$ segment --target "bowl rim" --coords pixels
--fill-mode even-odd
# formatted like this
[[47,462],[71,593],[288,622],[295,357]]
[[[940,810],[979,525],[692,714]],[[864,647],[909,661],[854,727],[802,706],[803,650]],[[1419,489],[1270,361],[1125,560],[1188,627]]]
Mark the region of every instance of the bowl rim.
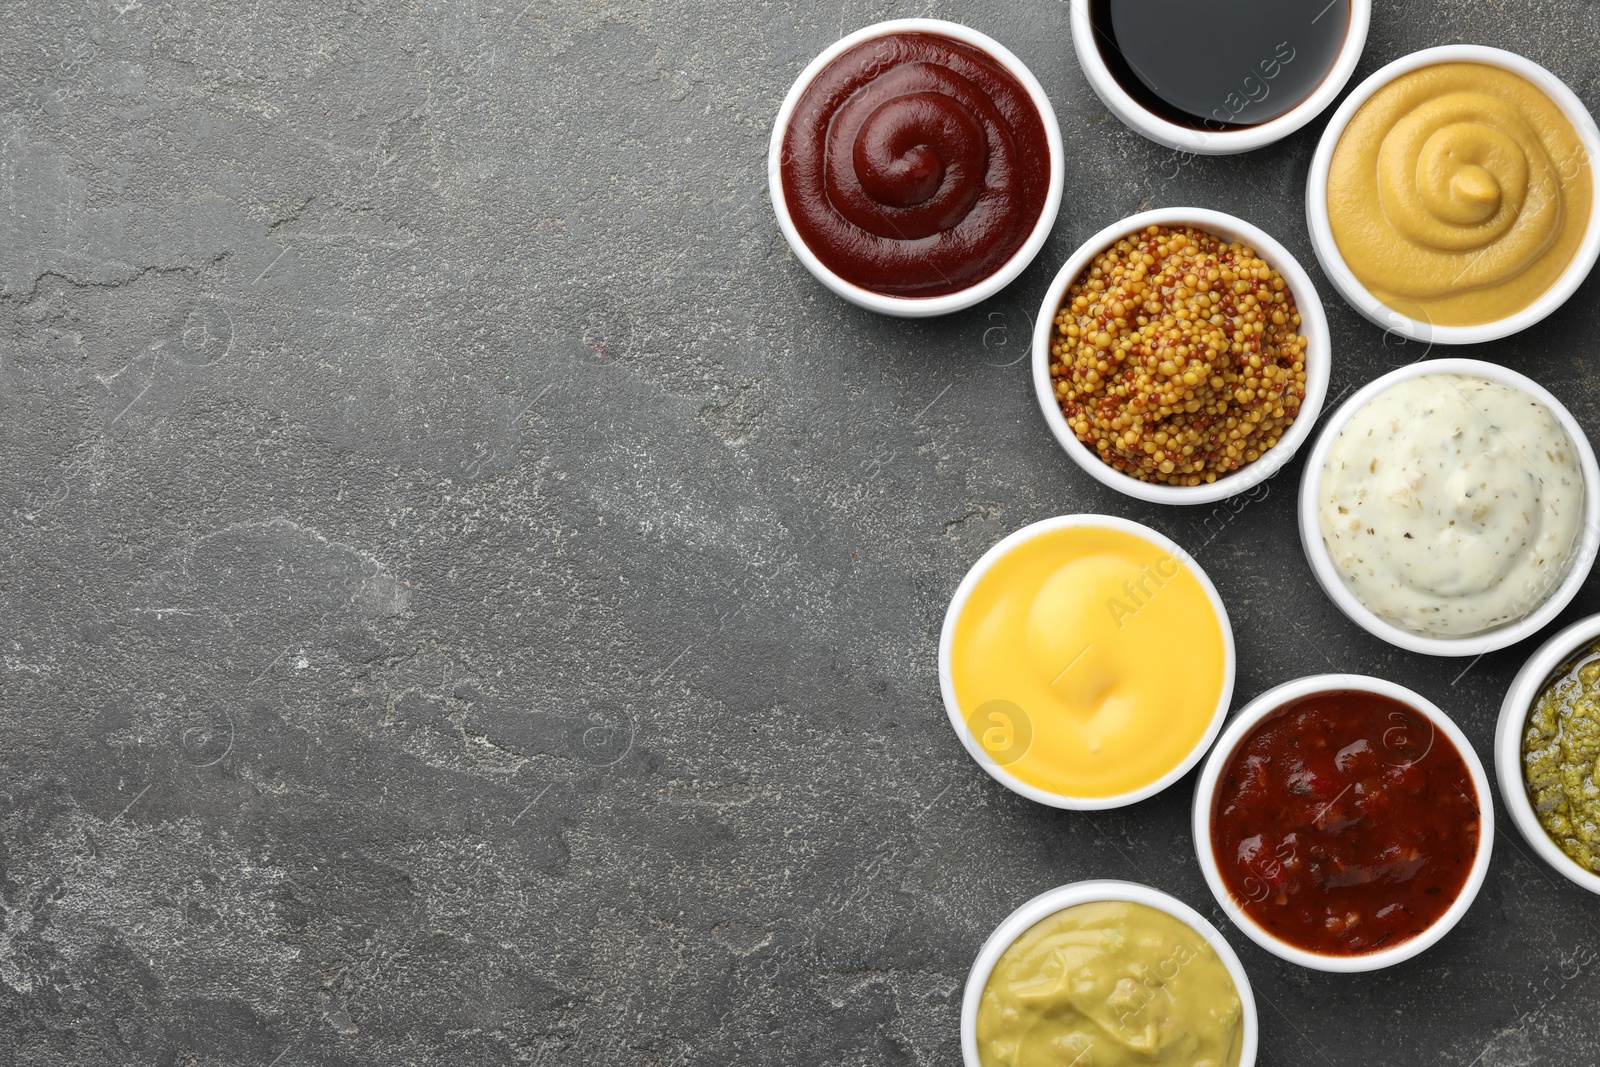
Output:
[[[1479,360],[1454,357],[1422,360],[1388,371],[1356,391],[1325,422],[1308,455],[1300,483],[1296,512],[1303,550],[1320,587],[1345,615],[1372,635],[1408,651],[1443,657],[1477,656],[1511,646],[1535,634],[1555,618],[1578,594],[1591,572],[1600,548],[1600,466],[1585,432],[1567,408],[1537,381],[1502,365]],[[1517,621],[1480,634],[1454,638],[1429,637],[1412,633],[1386,620],[1362,603],[1343,581],[1321,536],[1318,500],[1323,467],[1335,441],[1353,416],[1375,397],[1399,382],[1433,374],[1476,376],[1525,391],[1550,409],[1574,443],[1584,483],[1583,519],[1576,553],[1567,576],[1533,612]]]
[[[1332,340],[1323,304],[1310,276],[1288,249],[1254,224],[1224,212],[1195,207],[1174,207],[1142,211],[1105,227],[1080,245],[1067,259],[1046,290],[1033,328],[1032,365],[1036,401],[1053,436],[1074,462],[1098,482],[1125,495],[1152,503],[1187,505],[1210,504],[1225,500],[1266,481],[1289,463],[1310,436],[1325,400],[1331,379]],[[1050,372],[1051,338],[1055,315],[1068,288],[1098,254],[1119,240],[1151,225],[1170,226],[1182,223],[1251,247],[1284,277],[1302,317],[1299,334],[1306,337],[1306,394],[1293,424],[1275,446],[1258,459],[1216,481],[1195,486],[1178,486],[1142,481],[1116,470],[1080,441],[1059,409]]]
[[1600,131],[1588,109],[1573,90],[1547,68],[1517,53],[1485,45],[1455,44],[1421,49],[1390,62],[1365,79],[1347,96],[1325,127],[1311,162],[1306,186],[1306,216],[1314,253],[1325,275],[1348,304],[1367,320],[1403,338],[1430,344],[1477,344],[1519,333],[1549,316],[1566,303],[1587,278],[1600,255],[1600,175],[1593,175],[1593,202],[1586,234],[1573,259],[1553,285],[1529,306],[1506,318],[1472,326],[1436,326],[1388,307],[1359,282],[1338,249],[1331,230],[1327,201],[1328,176],[1334,151],[1354,113],[1376,93],[1397,78],[1418,69],[1447,62],[1470,62],[1493,66],[1518,74],[1546,93],[1564,113],[1582,142],[1590,168],[1600,156]]
[[1600,875],[1585,869],[1560,849],[1539,823],[1526,789],[1521,754],[1522,734],[1535,697],[1553,670],[1582,647],[1600,638],[1600,613],[1576,621],[1551,637],[1529,658],[1511,683],[1502,702],[1494,739],[1494,759],[1500,794],[1512,822],[1526,841],[1542,859],[1567,879],[1592,893],[1600,894]]
[[1331,104],[1352,77],[1363,53],[1371,25],[1372,0],[1351,0],[1350,22],[1343,45],[1327,75],[1310,96],[1285,114],[1259,125],[1226,131],[1197,130],[1162,119],[1139,104],[1112,75],[1095,41],[1089,0],[1071,0],[1071,35],[1079,64],[1096,96],[1119,120],[1135,132],[1167,148],[1197,155],[1226,155],[1250,151],[1281,140],[1304,127]]
[[1254,1067],[1259,1050],[1259,1017],[1247,970],[1220,930],[1199,912],[1171,894],[1142,883],[1115,879],[1092,879],[1069,883],[1040,893],[1016,908],[995,928],[978,951],[965,984],[961,1010],[961,1042],[964,1067],[982,1067],[977,1048],[976,1021],[982,994],[998,960],[1016,939],[1040,921],[1060,911],[1085,903],[1114,902],[1138,903],[1160,910],[1186,924],[1204,939],[1217,954],[1233,980],[1240,999],[1244,1038],[1238,1067]]
[[[996,542],[968,570],[953,593],[941,627],[937,659],[940,690],[947,718],[967,753],[996,781],[1024,798],[1052,807],[1070,810],[1103,810],[1127,806],[1148,799],[1177,782],[1201,760],[1221,729],[1231,703],[1237,668],[1237,655],[1231,623],[1225,604],[1203,567],[1175,541],[1139,522],[1108,515],[1086,513],[1056,516],[1030,523]],[[953,674],[953,643],[957,621],[978,584],[1001,558],[1023,543],[1060,530],[1085,527],[1115,530],[1140,538],[1185,565],[1198,580],[1216,614],[1223,639],[1224,667],[1222,685],[1209,725],[1190,752],[1179,763],[1157,779],[1137,789],[1108,797],[1078,797],[1051,792],[1022,781],[994,760],[972,735],[956,695]]]
[[[987,34],[959,23],[933,18],[905,18],[876,22],[844,36],[813,58],[792,84],[777,113],[769,141],[767,164],[768,193],[779,225],[792,252],[815,278],[833,293],[854,304],[885,315],[909,318],[931,317],[952,313],[982,302],[1002,290],[1029,266],[1050,236],[1059,210],[1064,187],[1065,153],[1057,115],[1043,87],[1022,59]],[[1023,85],[1039,114],[1045,132],[1050,162],[1050,175],[1045,203],[1025,243],[992,274],[957,292],[933,297],[906,297],[881,294],[848,281],[824,265],[799,234],[786,201],[782,179],[783,139],[800,99],[819,72],[852,47],[888,34],[912,32],[943,36],[977,48],[994,59]]]
[[[1485,882],[1492,855],[1495,830],[1492,792],[1488,777],[1472,743],[1446,712],[1412,689],[1388,680],[1365,675],[1330,673],[1302,677],[1274,686],[1252,700],[1235,715],[1208,757],[1197,782],[1191,819],[1196,856],[1209,889],[1235,926],[1259,946],[1285,960],[1310,969],[1339,973],[1362,973],[1386,968],[1412,958],[1438,943],[1466,914]],[[1390,949],[1362,955],[1335,956],[1307,951],[1280,939],[1265,930],[1235,902],[1222,878],[1211,842],[1211,814],[1222,770],[1245,737],[1286,703],[1311,695],[1336,690],[1354,690],[1373,693],[1403,702],[1424,716],[1453,742],[1467,766],[1477,793],[1480,822],[1478,851],[1463,888],[1446,912],[1422,933]]]

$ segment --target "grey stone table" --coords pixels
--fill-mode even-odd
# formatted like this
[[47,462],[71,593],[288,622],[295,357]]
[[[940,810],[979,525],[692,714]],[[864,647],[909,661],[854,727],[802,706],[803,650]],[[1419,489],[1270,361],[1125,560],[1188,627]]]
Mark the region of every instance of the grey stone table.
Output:
[[[1141,207],[1193,203],[1247,215],[1310,261],[1300,196],[1320,124],[1250,157],[1184,162],[1122,128],[1090,93],[1069,50],[1066,3],[727,3],[8,0],[0,14],[0,1064],[958,1064],[956,1020],[967,965],[994,923],[1031,894],[1088,875],[1146,880],[1216,914],[1191,854],[1188,782],[1134,809],[1091,815],[1045,810],[995,786],[958,746],[936,694],[936,629],[956,580],[989,543],[1035,518],[1085,509],[1132,516],[1194,546],[1234,613],[1242,699],[1295,675],[1337,669],[1391,675],[1439,701],[1485,750],[1500,696],[1528,646],[1465,663],[1410,656],[1357,632],[1315,589],[1292,529],[1297,463],[1219,532],[1200,514],[1131,503],[1078,473],[1044,431],[1021,358],[1043,286],[1078,241]],[[1069,163],[1061,219],[1037,263],[996,300],[938,322],[891,322],[833,299],[790,256],[766,202],[764,158],[772,115],[799,68],[845,30],[913,13],[964,20],[1012,46],[1035,70],[1059,108]],[[1599,1039],[1596,905],[1501,835],[1489,884],[1460,928],[1424,957],[1373,977],[1321,976],[1275,961],[1227,926],[1261,997],[1265,1064],[1592,1064]],[[1600,13],[1589,1],[1380,3],[1360,76],[1418,46],[1492,42],[1532,55],[1600,104]],[[1600,326],[1593,282],[1547,324],[1476,353],[1532,372],[1598,432],[1600,388],[1587,366]],[[1358,319],[1318,276],[1338,343],[1335,392],[1412,357]],[[1564,618],[1600,610],[1593,582]]]

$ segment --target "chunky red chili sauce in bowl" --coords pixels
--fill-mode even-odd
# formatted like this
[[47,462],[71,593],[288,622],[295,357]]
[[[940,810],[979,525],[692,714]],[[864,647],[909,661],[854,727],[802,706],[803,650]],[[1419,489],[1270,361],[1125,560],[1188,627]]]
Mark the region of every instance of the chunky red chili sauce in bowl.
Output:
[[778,115],[769,152],[769,188],[779,222],[795,254],[820,281],[848,300],[882,313],[919,317],[959,310],[998,292],[1028,265],[1049,234],[1061,199],[1063,156],[1055,114],[1040,85],[1019,59],[987,36],[957,24],[927,18],[884,22],[851,34],[820,55],[797,80]]
[[1333,971],[1372,971],[1409,959],[1438,941],[1465,914],[1487,873],[1493,834],[1493,809],[1484,768],[1464,734],[1440,709],[1409,689],[1372,677],[1323,674],[1276,687],[1247,706],[1226,728],[1200,775],[1193,818],[1197,854],[1211,890],[1242,931],[1271,952],[1307,967]]

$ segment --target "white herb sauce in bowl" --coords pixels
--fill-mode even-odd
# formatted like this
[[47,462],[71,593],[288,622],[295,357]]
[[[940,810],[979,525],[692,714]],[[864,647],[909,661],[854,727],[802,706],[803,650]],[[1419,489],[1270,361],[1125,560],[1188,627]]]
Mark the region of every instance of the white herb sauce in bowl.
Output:
[[1576,557],[1584,510],[1584,475],[1572,437],[1546,403],[1516,386],[1471,375],[1436,373],[1397,381],[1353,414],[1329,451],[1322,470],[1317,503],[1322,540],[1345,587],[1370,611],[1406,631],[1427,638],[1456,638],[1480,634],[1528,616],[1564,581]]

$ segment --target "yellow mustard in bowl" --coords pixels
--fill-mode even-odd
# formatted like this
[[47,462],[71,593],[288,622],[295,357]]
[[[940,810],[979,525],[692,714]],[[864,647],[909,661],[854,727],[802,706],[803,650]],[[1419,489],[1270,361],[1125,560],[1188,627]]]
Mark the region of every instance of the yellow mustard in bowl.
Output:
[[1097,1067],[1237,1067],[1244,1040],[1241,998],[1226,965],[1202,936],[1176,917],[1147,905],[1123,901],[1104,901],[1068,907],[1031,926],[1002,954],[986,984],[977,1011],[976,1034],[981,1067],[1052,1067],[1075,1064]]
[[1353,115],[1333,152],[1328,178],[1327,204],[1330,226],[1340,254],[1358,281],[1386,306],[1435,326],[1469,326],[1498,321],[1526,309],[1555,284],[1582,245],[1593,208],[1593,184],[1583,140],[1556,102],[1533,82],[1500,67],[1468,62],[1446,62],[1405,73],[1375,93]]
[[1215,722],[1227,677],[1229,653],[1220,617],[1196,572],[1166,548],[1123,529],[1097,526],[1071,526],[1040,533],[1014,545],[981,576],[958,614],[951,645],[951,672],[955,696],[968,727],[990,757],[1023,783],[1059,796],[1084,799],[1118,798],[1156,783],[1190,757]]

